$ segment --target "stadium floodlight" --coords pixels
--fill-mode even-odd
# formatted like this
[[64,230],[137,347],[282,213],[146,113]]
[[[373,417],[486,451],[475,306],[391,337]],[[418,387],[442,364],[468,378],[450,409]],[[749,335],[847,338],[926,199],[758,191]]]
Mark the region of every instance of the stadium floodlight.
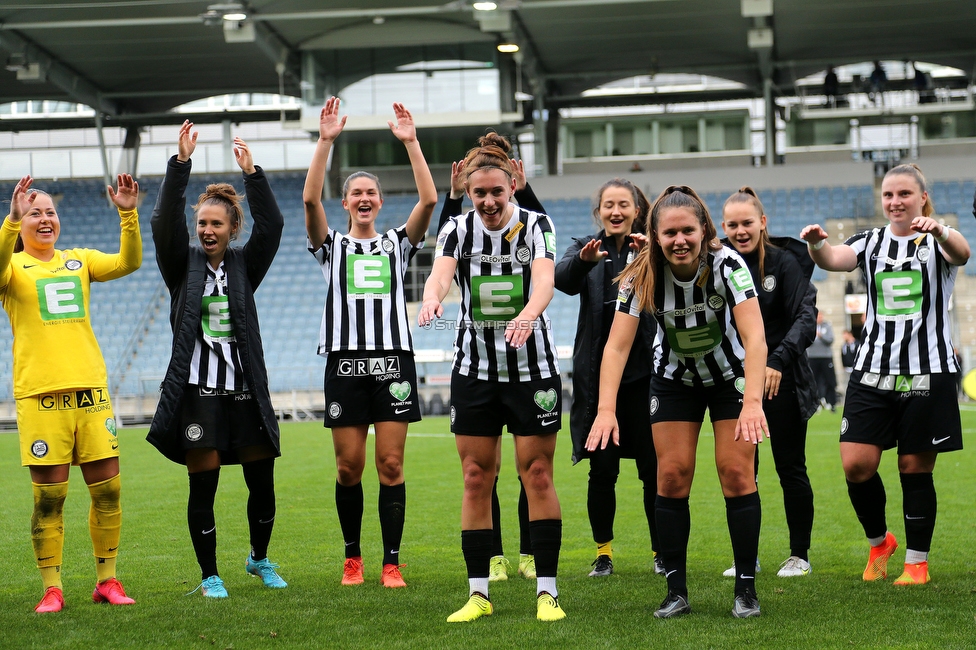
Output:
[[513,42],[502,42],[504,43],[499,43],[496,47],[497,50],[502,53],[514,53],[519,52],[520,48],[518,44]]
[[232,12],[232,13],[223,14],[222,18],[224,21],[241,22],[247,19],[247,14],[242,12]]
[[475,2],[472,4],[472,8],[477,11],[492,11],[497,9],[497,3],[488,1],[490,2]]

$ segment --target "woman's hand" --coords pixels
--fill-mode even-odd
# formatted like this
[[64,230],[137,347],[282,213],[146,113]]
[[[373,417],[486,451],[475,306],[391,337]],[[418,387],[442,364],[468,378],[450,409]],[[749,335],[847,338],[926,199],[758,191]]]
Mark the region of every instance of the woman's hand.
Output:
[[753,402],[747,402],[743,404],[738,420],[736,424],[734,440],[737,441],[742,439],[753,444],[757,444],[762,442],[764,434],[768,439],[769,435],[768,426],[765,415],[762,409],[761,404]]
[[249,175],[255,173],[256,169],[254,165],[252,155],[246,143],[239,137],[235,137],[233,150],[237,163],[244,173]]
[[911,229],[916,232],[923,234],[931,233],[933,236],[938,237],[944,234],[944,226],[934,219],[924,216],[913,218],[911,225]]
[[339,111],[340,100],[336,97],[332,95],[327,101],[320,113],[319,128],[319,139],[332,143],[342,131],[346,123],[348,116],[343,116],[340,120],[338,115]]
[[178,161],[182,163],[189,161],[195,149],[198,136],[198,132],[193,131],[194,124],[186,119],[179,130],[178,143],[179,150],[177,157]]
[[537,326],[538,316],[534,317],[523,309],[515,318],[506,324],[505,337],[506,341],[515,349],[519,349],[523,346]]
[[585,449],[590,452],[600,449],[606,449],[608,443],[612,440],[613,444],[619,446],[619,429],[617,420],[614,413],[599,412],[595,419],[590,431],[584,444]]
[[428,298],[424,300],[418,313],[418,324],[422,327],[428,327],[433,320],[442,316],[443,312],[443,306],[440,301],[435,298]]
[[393,133],[399,140],[405,144],[417,141],[416,129],[412,115],[401,103],[394,103],[393,107],[397,123],[388,120],[388,125]]
[[29,212],[37,195],[35,192],[28,191],[33,182],[32,176],[28,175],[20,180],[15,186],[12,195],[10,208],[9,219],[12,223],[18,223],[22,220],[23,216]]
[[452,162],[451,183],[450,195],[452,199],[458,199],[464,197],[465,191],[463,180],[463,171],[465,164],[464,158],[461,160],[456,162]]
[[767,366],[765,369],[764,390],[766,399],[771,399],[778,395],[780,384],[781,384],[782,372],[779,371]]
[[608,256],[608,252],[601,249],[602,243],[601,239],[596,238],[589,241],[580,249],[579,256],[582,261],[590,263],[595,263]]
[[808,245],[812,246],[828,238],[828,233],[818,224],[813,224],[803,228],[800,233],[800,238],[808,243]]
[[631,239],[630,245],[631,249],[638,253],[646,247],[649,243],[649,238],[643,233],[634,232],[629,235]]
[[511,159],[512,170],[516,181],[516,191],[524,190],[527,185],[527,181],[523,163],[522,160]]
[[117,179],[118,191],[114,190],[112,186],[107,187],[109,197],[119,210],[126,211],[130,211],[138,208],[138,200],[139,188],[137,183],[130,174],[118,174]]

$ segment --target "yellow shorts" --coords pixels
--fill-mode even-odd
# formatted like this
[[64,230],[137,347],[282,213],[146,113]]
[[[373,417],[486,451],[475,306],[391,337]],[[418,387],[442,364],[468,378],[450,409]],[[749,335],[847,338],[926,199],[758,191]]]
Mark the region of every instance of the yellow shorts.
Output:
[[16,400],[18,426],[23,466],[46,465],[81,464],[119,456],[116,423],[107,387],[80,389],[35,395]]

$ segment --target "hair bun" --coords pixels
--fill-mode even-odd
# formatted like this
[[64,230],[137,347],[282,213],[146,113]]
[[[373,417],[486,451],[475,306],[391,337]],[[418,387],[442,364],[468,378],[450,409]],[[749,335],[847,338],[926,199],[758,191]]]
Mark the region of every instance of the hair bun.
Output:
[[495,146],[503,150],[507,154],[511,152],[512,146],[508,139],[494,131],[488,131],[485,135],[480,137],[478,142],[481,147]]

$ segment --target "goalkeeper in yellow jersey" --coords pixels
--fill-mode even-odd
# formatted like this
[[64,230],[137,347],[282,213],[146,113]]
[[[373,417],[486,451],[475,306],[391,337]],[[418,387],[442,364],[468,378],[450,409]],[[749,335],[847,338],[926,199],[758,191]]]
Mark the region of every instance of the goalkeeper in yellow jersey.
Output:
[[96,563],[97,581],[92,597],[94,603],[133,604],[115,575],[120,536],[121,520],[118,438],[108,387],[106,366],[91,326],[89,300],[90,282],[117,279],[138,269],[143,258],[137,211],[138,185],[129,174],[118,175],[118,189],[108,188],[109,196],[118,209],[121,221],[120,252],[111,254],[84,248],[60,250],[55,247],[60,233],[59,217],[51,195],[31,188],[34,179],[27,175],[15,185],[9,213],[0,228],[0,300],[9,317],[13,334],[13,377],[22,464],[30,469],[34,500],[31,528],[32,544],[46,593],[35,608],[38,613],[59,612],[64,606],[61,571],[64,530],[62,510],[68,487],[69,465],[79,465],[91,496],[89,524]]

